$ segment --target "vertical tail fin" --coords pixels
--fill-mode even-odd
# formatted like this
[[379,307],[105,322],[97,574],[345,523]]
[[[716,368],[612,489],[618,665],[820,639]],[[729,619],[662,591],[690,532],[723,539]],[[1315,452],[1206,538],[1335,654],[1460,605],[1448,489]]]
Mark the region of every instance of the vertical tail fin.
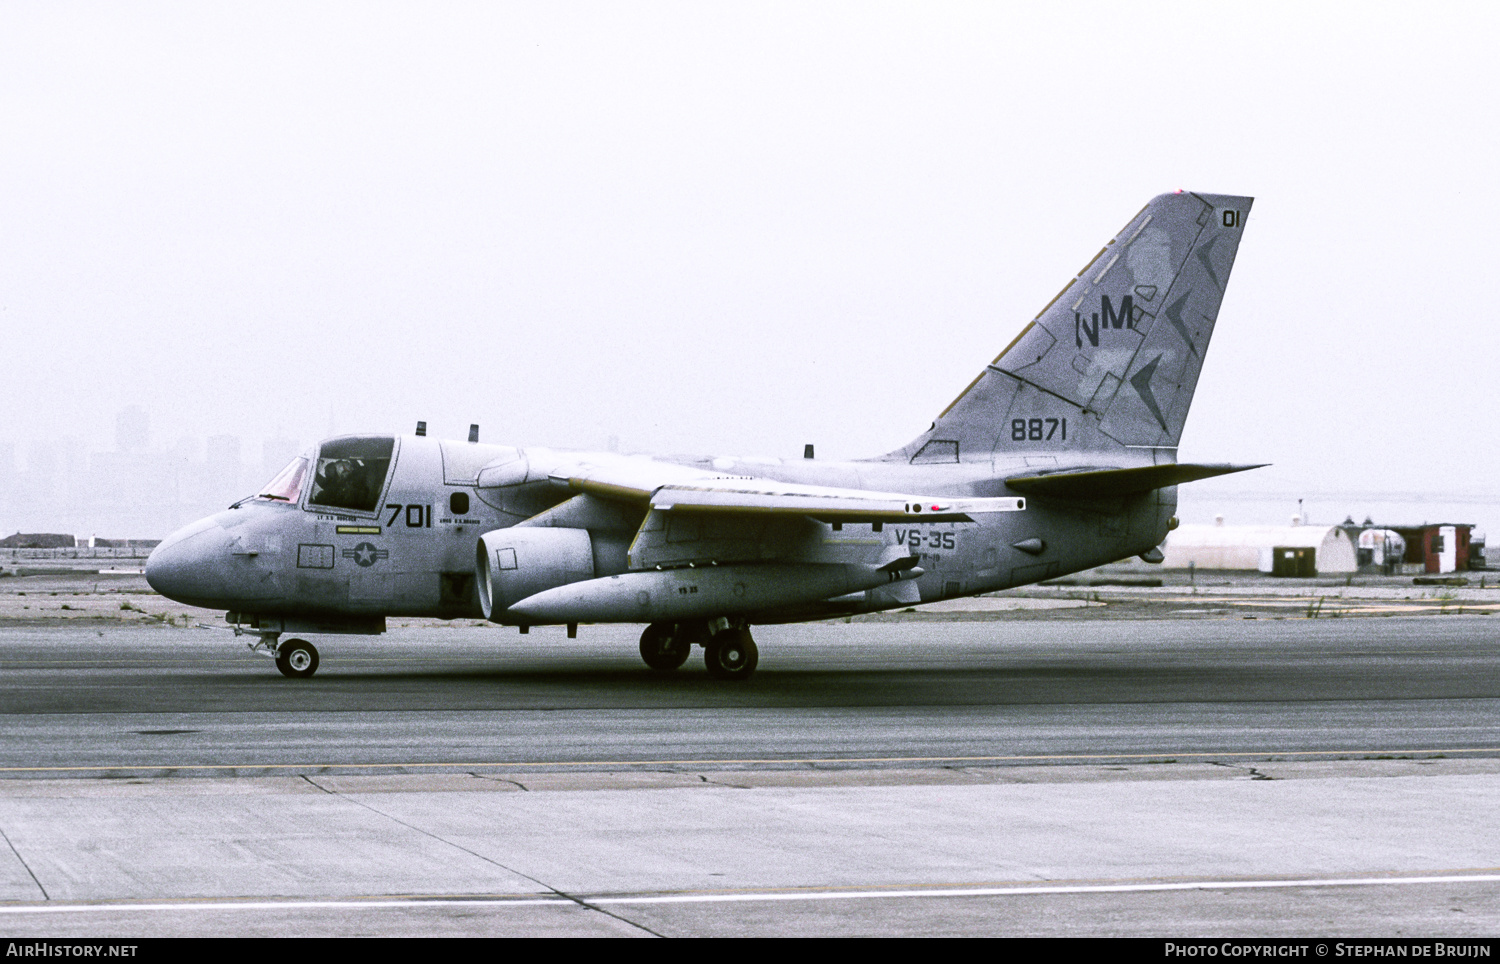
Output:
[[1159,196],[1146,205],[937,419],[930,431],[888,457],[941,462],[1064,450],[1095,453],[1128,446],[1175,448],[1181,434],[1252,200],[1247,197],[1179,193]]

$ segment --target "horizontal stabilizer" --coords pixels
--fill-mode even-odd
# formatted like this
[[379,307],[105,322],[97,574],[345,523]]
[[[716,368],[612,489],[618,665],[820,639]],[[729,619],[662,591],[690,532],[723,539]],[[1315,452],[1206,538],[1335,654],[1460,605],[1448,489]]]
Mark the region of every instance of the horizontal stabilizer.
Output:
[[1008,478],[1005,483],[1012,489],[1025,495],[1077,499],[1095,499],[1137,494],[1161,488],[1257,468],[1265,465],[1203,464],[1182,463],[1123,468],[1087,469]]

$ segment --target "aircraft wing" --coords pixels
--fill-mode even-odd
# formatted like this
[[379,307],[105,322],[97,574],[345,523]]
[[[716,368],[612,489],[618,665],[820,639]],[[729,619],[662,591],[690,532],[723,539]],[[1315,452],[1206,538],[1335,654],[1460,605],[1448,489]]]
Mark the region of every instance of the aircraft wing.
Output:
[[806,516],[822,522],[969,522],[973,514],[1024,510],[1024,498],[952,498],[795,484],[754,477],[725,477],[692,468],[647,460],[622,460],[617,463],[580,464],[552,473],[551,478],[577,491],[607,498],[648,504],[651,509],[662,512],[751,516]]
[[823,522],[970,522],[974,513],[1024,510],[1024,499],[1010,498],[987,499],[977,498],[926,497],[913,495],[799,485],[756,479],[735,479],[708,484],[663,486],[651,497],[652,508],[664,511],[769,515],[805,515]]
[[620,456],[608,459],[597,459],[565,465],[550,472],[549,477],[554,483],[567,486],[571,490],[613,500],[646,503],[658,489],[667,484],[698,484],[715,479],[713,472],[651,459]]
[[1249,464],[1245,465],[1180,463],[1126,468],[1089,468],[1007,478],[1006,485],[1015,491],[1030,495],[1083,499],[1106,498],[1137,494],[1156,489],[1261,467],[1265,464]]

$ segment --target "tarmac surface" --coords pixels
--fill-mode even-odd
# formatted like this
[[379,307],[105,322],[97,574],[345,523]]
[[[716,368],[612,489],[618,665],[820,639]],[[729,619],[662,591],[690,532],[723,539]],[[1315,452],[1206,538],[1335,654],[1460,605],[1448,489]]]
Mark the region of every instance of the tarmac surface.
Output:
[[285,680],[228,632],[191,628],[215,620],[140,591],[137,575],[0,578],[0,931],[19,936],[222,934],[608,934],[621,936],[1015,934],[1202,936],[1493,936],[1500,929],[1500,621],[1486,615],[1490,589],[1446,596],[1391,585],[1363,587],[1340,618],[1328,618],[1306,586],[1223,587],[1251,604],[1198,603],[1211,587],[1058,587],[852,623],[756,628],[762,667],[748,683],[712,682],[697,659],[667,677],[644,669],[629,627],[581,627],[579,639],[461,623],[396,626],[384,637],[317,637],[323,666],[312,680]]

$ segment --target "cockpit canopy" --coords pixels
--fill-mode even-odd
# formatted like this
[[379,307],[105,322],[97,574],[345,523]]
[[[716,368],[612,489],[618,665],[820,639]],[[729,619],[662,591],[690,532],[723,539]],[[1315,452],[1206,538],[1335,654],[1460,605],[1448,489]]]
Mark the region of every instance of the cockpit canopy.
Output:
[[[308,505],[357,511],[374,511],[389,471],[394,449],[394,437],[344,437],[323,442],[316,456],[316,467]],[[256,498],[293,503],[298,502],[311,469],[312,449],[294,459],[257,493]]]
[[328,440],[319,449],[308,505],[362,512],[375,512],[391,464],[394,448],[394,438],[390,436],[354,436]]
[[266,499],[294,503],[298,501],[309,466],[308,458],[299,456],[293,460],[268,483],[260,489],[256,497]]

